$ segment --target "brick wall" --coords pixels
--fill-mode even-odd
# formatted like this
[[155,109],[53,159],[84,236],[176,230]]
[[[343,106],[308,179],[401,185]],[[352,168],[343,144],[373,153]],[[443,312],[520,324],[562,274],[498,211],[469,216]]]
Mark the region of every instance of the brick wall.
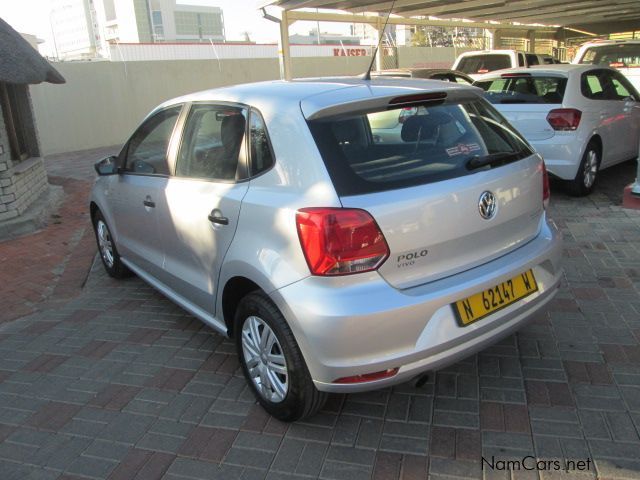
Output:
[[[43,159],[36,156],[23,161],[14,163],[11,159],[10,148],[3,115],[0,115],[0,222],[18,217],[41,195],[46,191],[48,187],[46,171],[44,167]],[[38,152],[37,132],[34,127],[28,134],[28,139],[30,152]],[[21,103],[20,108],[30,108],[31,102],[27,95]],[[33,118],[29,111],[28,118]]]

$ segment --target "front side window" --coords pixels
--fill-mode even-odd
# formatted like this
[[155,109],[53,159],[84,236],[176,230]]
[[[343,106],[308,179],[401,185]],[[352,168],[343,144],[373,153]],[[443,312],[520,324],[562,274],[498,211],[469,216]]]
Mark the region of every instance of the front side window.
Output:
[[191,107],[185,126],[182,143],[177,157],[176,170],[176,176],[199,179],[223,181],[234,181],[238,179],[239,162],[243,149],[246,126],[247,110],[241,107],[203,104],[197,105]]
[[514,75],[512,76],[505,76],[498,78],[479,81],[474,83],[474,85],[485,90],[487,99],[492,103],[497,104],[519,103],[528,104],[558,104],[562,103],[567,83],[567,78],[548,76]]
[[269,169],[273,165],[274,160],[264,120],[257,110],[252,109],[250,119],[250,175],[255,176]]
[[616,93],[618,100],[626,100],[630,98],[636,101],[639,101],[638,93],[628,80],[623,75],[618,72],[610,72],[611,81]]
[[126,171],[134,173],[145,174],[170,175],[167,158],[167,152],[175,124],[182,107],[178,106],[161,111],[146,121],[136,132],[129,142],[127,148]]
[[[310,129],[339,195],[352,195],[415,186],[470,175],[482,170],[524,158],[532,153],[530,147],[496,110],[482,100],[471,100],[463,103],[445,104],[417,104],[411,107],[395,108],[314,120],[309,123]],[[389,124],[390,115],[396,118],[396,127],[384,129],[375,127]],[[487,162],[490,158],[495,159],[497,163]]]

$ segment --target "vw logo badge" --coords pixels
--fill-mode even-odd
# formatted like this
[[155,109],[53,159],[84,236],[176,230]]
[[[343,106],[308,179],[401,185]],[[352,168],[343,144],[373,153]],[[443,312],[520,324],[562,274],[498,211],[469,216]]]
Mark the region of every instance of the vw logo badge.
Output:
[[485,219],[488,220],[494,217],[496,213],[497,209],[497,202],[495,197],[493,193],[489,191],[485,191],[480,195],[478,206],[480,215]]

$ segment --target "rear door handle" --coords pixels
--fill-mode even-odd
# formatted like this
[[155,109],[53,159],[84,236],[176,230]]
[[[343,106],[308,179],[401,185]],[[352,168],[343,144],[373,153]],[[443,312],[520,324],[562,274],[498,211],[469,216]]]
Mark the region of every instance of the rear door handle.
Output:
[[147,196],[143,202],[144,206],[147,207],[151,208],[155,208],[155,202],[153,202],[150,196]]
[[229,224],[229,220],[227,217],[214,215],[213,213],[208,215],[208,218],[210,222],[217,224],[223,225],[227,225]]

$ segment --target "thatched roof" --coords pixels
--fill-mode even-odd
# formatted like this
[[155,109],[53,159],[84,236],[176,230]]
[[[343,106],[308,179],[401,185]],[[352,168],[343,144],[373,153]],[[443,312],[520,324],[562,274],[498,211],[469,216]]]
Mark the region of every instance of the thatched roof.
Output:
[[22,36],[3,20],[0,17],[0,81],[17,84],[36,84],[44,81],[58,84],[66,82],[60,73],[29,44]]

